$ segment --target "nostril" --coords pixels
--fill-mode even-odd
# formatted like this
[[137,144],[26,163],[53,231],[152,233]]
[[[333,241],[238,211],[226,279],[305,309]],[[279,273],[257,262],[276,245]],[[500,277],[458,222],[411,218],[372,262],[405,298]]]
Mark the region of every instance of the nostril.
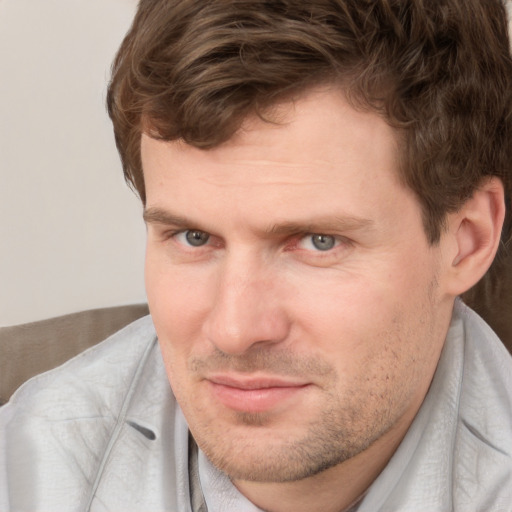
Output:
[[156,434],[151,430],[128,419],[126,423],[146,437],[147,439],[152,440],[156,440]]

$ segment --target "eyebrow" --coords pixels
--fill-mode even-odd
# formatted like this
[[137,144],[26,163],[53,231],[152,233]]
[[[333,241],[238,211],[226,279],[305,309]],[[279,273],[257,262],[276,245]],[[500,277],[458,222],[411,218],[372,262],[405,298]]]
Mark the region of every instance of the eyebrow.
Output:
[[374,223],[371,219],[349,216],[345,217],[335,216],[333,217],[320,217],[306,223],[286,222],[272,225],[267,232],[273,235],[288,235],[301,232],[306,233],[327,233],[339,231],[356,231],[365,228],[370,228]]
[[143,214],[143,218],[146,224],[157,224],[170,225],[178,227],[189,227],[189,228],[195,224],[191,220],[186,218],[182,216],[176,215],[166,210],[156,207],[151,207],[149,208],[145,208]]
[[[350,232],[373,227],[374,221],[366,218],[351,216],[321,216],[305,222],[288,222],[276,223],[263,230],[263,232],[272,236],[276,236],[290,235],[298,233],[327,233],[339,231],[350,231]],[[169,225],[180,228],[186,228],[199,227],[197,223],[186,217],[178,215],[164,209],[157,207],[151,207],[144,210],[143,216],[144,221],[148,224],[156,224]]]

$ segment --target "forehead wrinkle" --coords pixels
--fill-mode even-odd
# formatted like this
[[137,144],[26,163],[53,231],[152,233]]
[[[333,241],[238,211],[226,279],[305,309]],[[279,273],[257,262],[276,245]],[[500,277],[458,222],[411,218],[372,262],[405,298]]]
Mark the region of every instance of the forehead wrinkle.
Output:
[[305,187],[309,188],[317,186],[325,186],[326,182],[333,184],[337,183],[331,180],[327,181],[313,180],[302,180],[295,182],[286,181],[282,179],[278,181],[270,178],[266,180],[253,181],[239,180],[229,180],[221,178],[216,179],[210,178],[204,178],[200,180],[213,187],[232,187],[239,190],[246,189],[250,189],[270,187],[288,187],[291,193],[293,189],[299,189]]
[[[322,174],[326,171],[335,168],[336,164],[327,160],[316,160],[304,162],[296,162],[269,160],[262,159],[258,160],[249,159],[239,160],[235,159],[230,161],[209,162],[205,165],[210,166],[210,171],[199,177],[200,181],[214,186],[235,185],[241,188],[272,185],[281,186],[299,186],[324,185],[328,183],[334,183],[339,180],[333,180],[332,174],[322,180]],[[308,170],[312,176],[306,178],[301,171]],[[342,173],[340,168],[340,182],[342,179]]]
[[305,163],[301,162],[297,162],[283,161],[271,159],[244,159],[240,160],[236,160],[232,165],[252,166],[254,165],[258,166],[271,167],[298,168],[308,168],[316,166],[334,166],[334,164],[328,160],[318,159],[312,160]]
[[[285,176],[262,172],[261,169],[252,169],[249,175],[249,169],[241,169],[240,172],[225,172],[207,174],[198,178],[198,180],[208,185],[218,187],[224,187],[229,186],[241,189],[259,187],[287,187],[294,188],[330,185],[338,184],[343,182],[343,178],[341,175],[339,180],[333,180],[332,177],[322,179],[320,172],[306,179],[304,176],[296,176],[291,172]],[[290,170],[294,169],[299,170],[298,166],[289,166]],[[305,164],[302,168],[308,168]]]

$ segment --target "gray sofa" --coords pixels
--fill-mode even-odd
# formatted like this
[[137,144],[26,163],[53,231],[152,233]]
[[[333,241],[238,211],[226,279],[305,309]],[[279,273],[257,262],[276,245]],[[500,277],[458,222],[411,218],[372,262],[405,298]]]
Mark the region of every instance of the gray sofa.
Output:
[[107,337],[136,319],[148,314],[148,308],[146,304],[124,306],[90,310],[35,322],[9,327],[0,327],[0,405],[6,402],[14,391],[25,381],[35,375],[53,368]]

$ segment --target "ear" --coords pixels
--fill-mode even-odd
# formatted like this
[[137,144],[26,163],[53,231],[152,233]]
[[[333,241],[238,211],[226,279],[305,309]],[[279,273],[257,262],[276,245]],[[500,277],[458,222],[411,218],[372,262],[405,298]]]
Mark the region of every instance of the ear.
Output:
[[459,211],[448,215],[447,220],[448,229],[446,234],[451,240],[448,258],[451,265],[448,271],[448,293],[454,296],[459,295],[466,291],[479,281],[489,268],[496,254],[500,241],[502,227],[505,215],[504,188],[500,179],[495,176],[486,180],[463,205]]

